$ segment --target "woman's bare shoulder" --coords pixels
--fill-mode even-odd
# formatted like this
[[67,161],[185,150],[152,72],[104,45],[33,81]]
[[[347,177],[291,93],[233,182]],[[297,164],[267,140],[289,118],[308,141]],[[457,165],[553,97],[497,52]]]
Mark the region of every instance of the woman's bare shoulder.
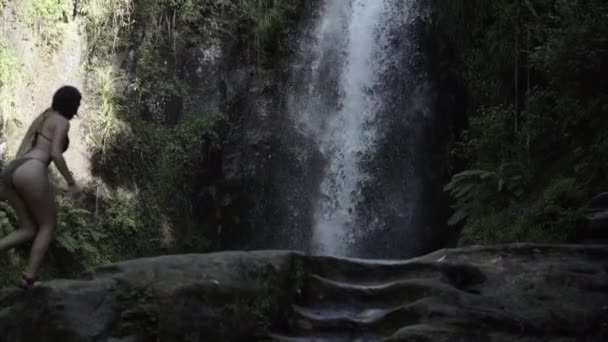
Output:
[[69,130],[70,125],[69,121],[65,117],[55,110],[49,109],[44,113],[46,117],[42,125],[42,130],[46,134],[53,135],[57,133],[62,131]]
[[54,110],[50,109],[47,113],[47,118],[53,121],[53,123],[63,125],[68,125],[69,127],[69,120],[62,115],[58,112]]

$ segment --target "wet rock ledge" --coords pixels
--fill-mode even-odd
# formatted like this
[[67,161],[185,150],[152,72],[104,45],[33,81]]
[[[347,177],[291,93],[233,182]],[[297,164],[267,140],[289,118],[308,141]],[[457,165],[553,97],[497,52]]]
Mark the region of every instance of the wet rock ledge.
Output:
[[0,342],[101,342],[180,341],[191,342],[214,341],[584,341],[608,341],[608,248],[600,245],[548,245],[514,244],[505,245],[441,250],[419,258],[400,261],[348,259],[309,256],[289,251],[226,252],[210,254],[165,256],[127,261],[94,269],[77,280],[52,280],[28,292],[12,288],[0,290]]

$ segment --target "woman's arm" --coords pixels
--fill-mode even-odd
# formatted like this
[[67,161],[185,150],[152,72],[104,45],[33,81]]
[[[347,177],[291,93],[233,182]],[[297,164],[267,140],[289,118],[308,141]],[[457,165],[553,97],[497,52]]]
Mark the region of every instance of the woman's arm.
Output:
[[64,158],[63,157],[63,147],[66,142],[69,129],[69,122],[66,120],[58,120],[56,128],[54,132],[52,141],[50,155],[55,165],[66,181],[69,186],[74,185],[75,181],[71,173],[68,168]]

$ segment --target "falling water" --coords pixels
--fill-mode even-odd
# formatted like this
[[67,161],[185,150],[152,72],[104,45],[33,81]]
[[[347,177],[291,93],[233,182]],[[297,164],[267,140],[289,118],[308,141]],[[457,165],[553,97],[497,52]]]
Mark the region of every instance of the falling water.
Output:
[[316,254],[350,255],[350,249],[356,239],[362,238],[361,229],[357,228],[357,209],[360,204],[362,188],[369,178],[363,167],[363,160],[374,154],[377,142],[382,133],[377,116],[380,112],[381,100],[377,92],[380,77],[386,69],[386,57],[382,51],[388,39],[386,25],[391,19],[391,0],[327,0],[323,9],[313,37],[304,49],[308,60],[303,61],[308,75],[300,78],[303,84],[291,99],[291,110],[297,126],[302,133],[315,141],[326,162],[324,175],[317,198],[312,239],[312,249]]

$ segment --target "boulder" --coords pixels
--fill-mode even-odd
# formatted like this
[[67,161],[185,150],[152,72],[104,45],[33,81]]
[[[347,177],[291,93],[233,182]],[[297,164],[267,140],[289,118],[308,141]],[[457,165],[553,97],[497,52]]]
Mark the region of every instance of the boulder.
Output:
[[601,246],[514,244],[496,246],[447,249],[409,260],[368,260],[313,256],[286,251],[226,252],[203,255],[176,255],[127,261],[94,269],[78,280],[52,280],[30,291],[3,289],[0,293],[0,341],[21,342],[39,341],[94,342],[185,341],[449,341],[608,341],[608,248]]
[[53,280],[27,292],[14,289],[4,289],[0,298],[2,310],[0,314],[0,341],[20,342],[33,341],[46,342],[67,341],[121,341],[125,342],[154,341],[229,341],[245,340],[264,333],[272,320],[276,322],[280,309],[289,305],[280,303],[283,295],[289,293],[289,282],[281,277],[289,275],[294,254],[287,252],[232,252],[204,255],[176,255],[128,261],[98,268],[88,273],[84,280]]

